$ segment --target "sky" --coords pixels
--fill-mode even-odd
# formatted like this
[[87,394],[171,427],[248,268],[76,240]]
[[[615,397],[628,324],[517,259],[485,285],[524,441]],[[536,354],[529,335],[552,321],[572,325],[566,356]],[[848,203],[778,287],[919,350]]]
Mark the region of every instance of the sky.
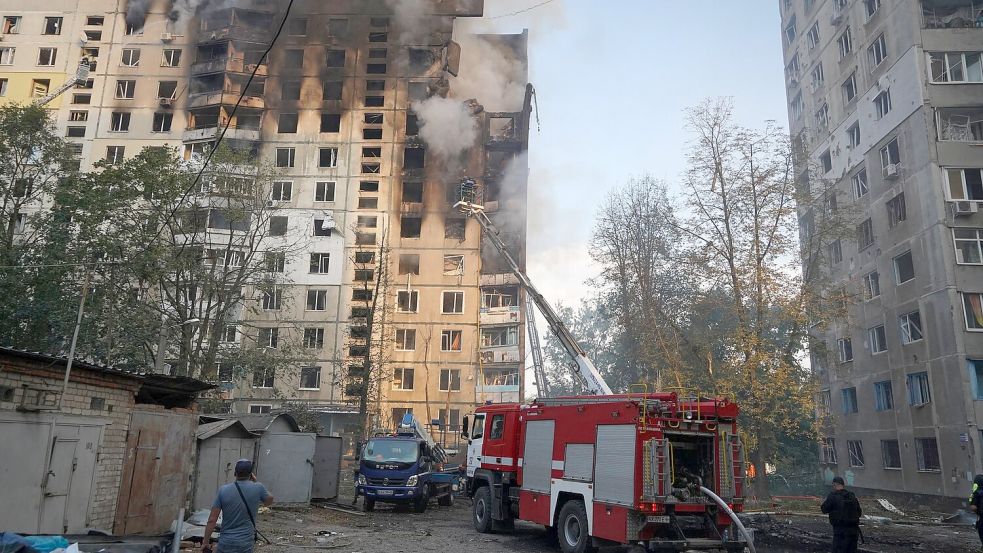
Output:
[[772,119],[785,126],[787,122],[778,0],[555,0],[515,16],[505,15],[541,4],[544,0],[485,0],[485,24],[500,32],[530,31],[530,79],[536,89],[542,130],[530,129],[529,221],[527,262],[529,275],[542,293],[553,303],[576,304],[591,291],[586,281],[596,274],[588,251],[596,211],[609,193],[632,178],[649,175],[673,185],[684,170],[688,137],[684,127],[684,110],[709,97],[729,96],[734,100],[737,123],[753,127]]

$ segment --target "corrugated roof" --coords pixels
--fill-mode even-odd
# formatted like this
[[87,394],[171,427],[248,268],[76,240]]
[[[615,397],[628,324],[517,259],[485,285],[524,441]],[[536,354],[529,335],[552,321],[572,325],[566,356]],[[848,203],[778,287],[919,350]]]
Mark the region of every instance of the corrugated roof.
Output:
[[232,419],[237,420],[250,432],[265,432],[273,423],[278,418],[282,417],[295,432],[299,432],[300,428],[294,417],[286,413],[274,414],[211,414],[202,416],[201,420],[211,420],[215,421]]
[[196,438],[199,440],[205,440],[229,428],[238,427],[243,432],[253,437],[258,437],[258,434],[250,431],[237,419],[226,419],[220,421],[212,422],[199,425],[196,432]]

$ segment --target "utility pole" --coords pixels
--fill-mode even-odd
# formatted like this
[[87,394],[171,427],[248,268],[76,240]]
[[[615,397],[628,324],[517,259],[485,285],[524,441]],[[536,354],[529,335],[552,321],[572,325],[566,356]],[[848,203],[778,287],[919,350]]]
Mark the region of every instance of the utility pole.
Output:
[[62,394],[59,396],[57,410],[61,410],[64,396],[66,395],[75,354],[76,348],[84,313],[84,308],[90,284],[91,273],[87,270],[83,283],[79,305],[77,314],[77,318],[72,337],[64,376]]

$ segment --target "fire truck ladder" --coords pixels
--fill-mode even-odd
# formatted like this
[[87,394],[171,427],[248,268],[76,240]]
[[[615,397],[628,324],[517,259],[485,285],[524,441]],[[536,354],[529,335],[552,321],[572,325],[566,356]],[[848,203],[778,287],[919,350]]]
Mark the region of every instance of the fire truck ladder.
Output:
[[470,179],[465,179],[461,185],[461,200],[454,205],[462,212],[475,219],[483,229],[485,235],[492,243],[505,259],[511,270],[525,290],[531,301],[537,306],[563,347],[576,363],[579,376],[583,379],[587,393],[594,395],[613,395],[612,391],[562,320],[521,269],[499,236],[499,232],[484,212],[484,206],[474,203],[478,196],[475,183]]
[[539,397],[552,397],[550,385],[546,375],[543,360],[539,334],[536,326],[535,319],[534,303],[530,294],[526,294],[526,319],[534,371],[534,376],[538,394]]
[[90,70],[90,64],[88,59],[83,57],[80,61],[75,74],[60,86],[46,95],[35,100],[35,104],[39,106],[43,106],[51,102],[70,88],[87,80]]

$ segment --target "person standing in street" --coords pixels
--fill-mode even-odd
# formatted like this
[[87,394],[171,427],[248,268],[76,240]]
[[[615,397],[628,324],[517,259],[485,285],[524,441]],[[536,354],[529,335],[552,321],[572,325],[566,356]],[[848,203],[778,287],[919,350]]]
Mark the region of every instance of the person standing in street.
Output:
[[970,497],[969,510],[977,515],[977,520],[975,524],[981,544],[980,552],[983,552],[983,474],[975,475],[973,491]]
[[260,503],[266,506],[273,504],[274,498],[256,478],[252,471],[252,462],[247,459],[240,459],[235,466],[235,482],[221,486],[213,503],[205,530],[201,551],[205,553],[212,553],[211,537],[221,513],[222,519],[221,531],[218,543],[218,553],[252,553],[257,536],[256,519]]
[[821,506],[822,513],[828,514],[830,523],[833,529],[833,553],[853,553],[857,552],[858,542],[861,534],[859,526],[862,510],[856,495],[845,488],[845,483],[842,477],[837,476],[832,479],[833,490],[826,498]]

